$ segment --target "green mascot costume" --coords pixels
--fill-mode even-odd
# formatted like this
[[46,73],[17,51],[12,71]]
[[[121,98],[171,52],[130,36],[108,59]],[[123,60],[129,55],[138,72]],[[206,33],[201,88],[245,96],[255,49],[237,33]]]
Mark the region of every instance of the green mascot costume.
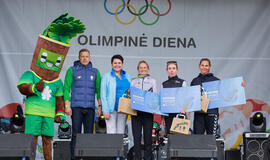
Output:
[[54,122],[60,123],[65,119],[63,93],[63,85],[62,81],[59,77],[60,72],[69,49],[70,45],[68,44],[72,37],[74,37],[79,33],[84,33],[85,27],[81,22],[81,21],[72,17],[67,17],[67,13],[55,19],[38,39],[34,53],[31,66],[31,70],[24,73],[17,84],[20,93],[27,96],[25,104],[25,134],[34,134],[35,148],[37,145],[38,136],[42,136],[43,153],[46,160],[52,160],[52,138],[54,135]]

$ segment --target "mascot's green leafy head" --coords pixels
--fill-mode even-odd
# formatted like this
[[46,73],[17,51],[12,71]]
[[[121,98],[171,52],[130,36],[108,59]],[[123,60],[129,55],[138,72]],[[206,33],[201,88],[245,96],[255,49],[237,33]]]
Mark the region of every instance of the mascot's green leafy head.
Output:
[[66,13],[61,15],[52,22],[45,30],[42,35],[39,36],[38,40],[33,57],[31,66],[31,70],[33,71],[44,80],[52,80],[57,79],[59,75],[66,56],[68,52],[70,45],[68,44],[70,40],[78,34],[84,32],[85,26],[80,20],[73,17],[67,17],[68,13]]
[[63,14],[57,18],[47,27],[43,33],[44,36],[48,37],[57,41],[63,42],[68,44],[70,40],[78,34],[81,33],[83,33],[85,29],[85,25],[78,19],[76,19],[73,17],[67,17],[68,13],[64,13],[66,14]]

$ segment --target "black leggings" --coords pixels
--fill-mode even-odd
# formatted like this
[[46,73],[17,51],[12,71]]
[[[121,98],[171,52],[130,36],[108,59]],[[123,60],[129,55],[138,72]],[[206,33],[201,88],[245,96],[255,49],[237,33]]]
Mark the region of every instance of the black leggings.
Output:
[[194,130],[194,134],[204,134],[205,132],[205,130],[208,135],[215,135],[216,137],[217,133],[218,121],[218,117],[219,115],[215,113],[201,113],[195,112],[194,117],[194,122],[193,126]]
[[137,111],[137,116],[132,116],[132,130],[134,141],[134,151],[135,155],[134,159],[137,160],[137,159],[140,160],[142,159],[141,150],[141,145],[142,129],[143,127],[144,141],[144,159],[147,160],[151,160],[152,158],[152,137],[153,119],[153,114]]
[[168,116],[165,116],[165,120],[166,130],[166,134],[170,134],[170,129],[172,124],[173,118],[175,118],[177,114],[178,113],[172,113],[168,114]]

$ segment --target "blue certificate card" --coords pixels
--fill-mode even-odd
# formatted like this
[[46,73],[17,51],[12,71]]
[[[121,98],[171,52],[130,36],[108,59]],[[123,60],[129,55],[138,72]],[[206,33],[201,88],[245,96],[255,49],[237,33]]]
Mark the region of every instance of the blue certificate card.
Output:
[[225,107],[230,106],[238,105],[247,103],[246,102],[245,93],[244,87],[240,84],[243,82],[243,78],[241,77],[235,77],[237,78],[233,78],[227,79],[214,81],[210,82],[202,83],[202,85],[206,93],[208,98],[210,99],[210,103],[209,104],[208,109]]
[[145,112],[159,114],[164,115],[168,115],[163,113],[160,110],[160,95],[157,93],[155,93],[143,90],[133,87],[130,88],[131,92],[131,105],[132,109],[133,109]]
[[196,86],[185,87],[171,88],[162,88],[160,93],[161,99],[161,112],[166,113],[180,113],[184,107],[185,105],[187,108],[186,112],[197,111],[201,110],[201,101],[200,86],[198,85]]

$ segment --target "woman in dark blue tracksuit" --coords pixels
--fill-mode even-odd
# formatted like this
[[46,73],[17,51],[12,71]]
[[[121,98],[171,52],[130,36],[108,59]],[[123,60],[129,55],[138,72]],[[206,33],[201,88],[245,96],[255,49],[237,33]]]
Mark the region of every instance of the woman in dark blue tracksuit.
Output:
[[[165,88],[170,88],[183,87],[187,86],[186,81],[182,79],[178,78],[177,74],[178,72],[178,66],[176,61],[168,61],[167,64],[167,66],[168,80],[167,80],[162,83],[162,87]],[[169,134],[173,119],[178,113],[171,113],[167,116],[164,116],[165,118],[166,134]]]
[[[207,113],[197,112],[195,112],[194,117],[193,130],[194,128],[194,134],[204,134],[206,130],[207,135],[208,134],[217,136],[216,135],[217,133],[218,119],[219,113],[218,108],[213,108],[215,109],[209,109],[208,108]],[[201,85],[202,87],[202,83],[207,82],[218,80],[220,80],[211,73],[209,73],[211,67],[211,63],[209,59],[205,58],[204,58],[200,60],[199,68],[201,73],[195,78],[192,80],[191,85],[192,86],[197,85]]]

